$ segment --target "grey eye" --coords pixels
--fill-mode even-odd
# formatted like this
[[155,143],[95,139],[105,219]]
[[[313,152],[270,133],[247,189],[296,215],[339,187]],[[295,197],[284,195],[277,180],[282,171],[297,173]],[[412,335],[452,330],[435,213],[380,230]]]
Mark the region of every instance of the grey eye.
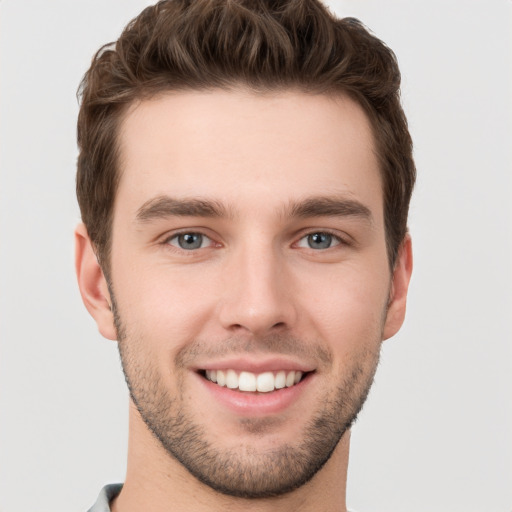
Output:
[[209,239],[205,236],[200,233],[183,233],[172,237],[169,241],[170,244],[185,250],[192,250],[202,248]]
[[325,232],[317,231],[319,232],[314,232],[301,238],[298,242],[298,247],[309,249],[322,250],[328,249],[343,243],[341,239],[335,235]]
[[307,242],[309,247],[313,249],[326,249],[332,246],[333,236],[327,233],[314,233],[307,236]]

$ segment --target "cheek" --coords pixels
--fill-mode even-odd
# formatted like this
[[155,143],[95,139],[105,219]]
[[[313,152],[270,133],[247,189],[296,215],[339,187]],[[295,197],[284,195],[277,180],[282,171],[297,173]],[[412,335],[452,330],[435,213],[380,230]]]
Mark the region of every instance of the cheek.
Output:
[[157,272],[155,268],[132,273],[130,281],[116,286],[116,300],[120,317],[126,334],[124,342],[128,351],[132,356],[132,362],[140,368],[140,375],[147,376],[149,371],[155,372],[155,381],[160,381],[165,389],[183,393],[183,371],[174,364],[176,356],[183,348],[199,337],[203,329],[208,306],[200,299],[211,296],[211,293],[198,293],[196,287],[182,275],[169,272]]
[[389,290],[389,272],[386,267],[346,265],[342,267],[327,269],[321,269],[316,273],[310,275],[306,282],[302,281],[300,291],[295,295],[302,297],[300,308],[303,315],[324,340],[328,340],[331,346],[345,355],[352,353],[360,347],[364,350],[380,344]]
[[[174,346],[179,343],[184,344],[189,340],[196,338],[215,304],[217,295],[214,283],[210,275],[197,269],[193,271],[178,271],[172,267],[160,264],[146,265],[141,264],[125,270],[120,264],[118,269],[115,293],[121,315],[134,333],[138,332],[151,343],[164,342],[167,346],[171,340]],[[130,280],[122,279],[123,273],[130,276]]]

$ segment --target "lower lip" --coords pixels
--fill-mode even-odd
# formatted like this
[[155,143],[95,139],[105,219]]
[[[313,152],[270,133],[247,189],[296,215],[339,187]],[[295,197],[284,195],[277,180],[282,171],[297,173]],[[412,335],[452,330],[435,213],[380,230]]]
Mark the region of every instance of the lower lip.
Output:
[[265,393],[242,392],[225,387],[221,387],[198,374],[197,375],[209,393],[218,401],[230,410],[238,415],[245,416],[263,416],[282,412],[298,400],[301,395],[305,392],[313,377],[313,374],[309,373],[299,383],[293,386]]

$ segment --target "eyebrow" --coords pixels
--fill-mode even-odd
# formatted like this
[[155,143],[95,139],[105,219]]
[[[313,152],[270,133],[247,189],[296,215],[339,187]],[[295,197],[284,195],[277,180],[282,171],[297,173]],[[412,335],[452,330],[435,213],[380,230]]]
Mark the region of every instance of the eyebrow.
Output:
[[313,197],[302,201],[296,202],[292,202],[285,211],[285,215],[292,217],[304,218],[313,217],[320,217],[324,216],[329,217],[337,216],[346,217],[355,217],[371,223],[373,222],[373,217],[370,209],[360,202],[356,200],[340,197]]
[[[159,196],[146,201],[136,212],[136,221],[143,223],[175,216],[183,216],[214,218],[234,218],[234,213],[220,202],[213,200],[201,198],[192,198],[178,199],[167,196]],[[370,223],[374,222],[370,209],[358,201],[341,197],[323,197],[313,197],[300,201],[292,202],[284,209],[283,216],[288,218],[331,217],[357,217]]]
[[210,218],[231,216],[227,209],[219,202],[205,199],[194,198],[184,199],[177,199],[166,196],[159,196],[145,202],[137,211],[136,220],[143,223],[175,216],[211,217]]

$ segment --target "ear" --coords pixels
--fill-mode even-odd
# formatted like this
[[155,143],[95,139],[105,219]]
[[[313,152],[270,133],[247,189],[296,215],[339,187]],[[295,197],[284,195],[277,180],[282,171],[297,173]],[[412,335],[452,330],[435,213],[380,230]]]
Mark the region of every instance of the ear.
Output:
[[393,273],[390,291],[387,314],[383,332],[383,340],[388,339],[397,333],[401,327],[405,318],[407,294],[413,266],[412,245],[410,236],[407,234],[399,249]]
[[79,224],[75,231],[75,265],[78,283],[83,302],[85,306],[95,321],[101,334],[106,338],[112,340],[116,340],[117,336],[111,306],[112,302],[105,277],[99,264],[86,228],[84,224]]

